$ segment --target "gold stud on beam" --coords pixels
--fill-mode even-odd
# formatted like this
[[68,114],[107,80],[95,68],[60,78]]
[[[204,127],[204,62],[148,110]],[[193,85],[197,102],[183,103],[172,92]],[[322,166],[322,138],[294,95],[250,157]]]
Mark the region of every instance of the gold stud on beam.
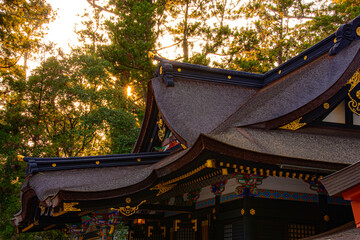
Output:
[[324,110],[325,109],[329,109],[330,106],[329,103],[325,102],[323,105]]
[[100,164],[100,161],[97,161],[95,162],[97,166],[98,165]]
[[177,72],[181,72],[182,71],[181,68],[176,69],[179,71]]
[[154,59],[155,55],[153,52],[148,52],[148,56],[149,58]]
[[225,168],[223,168],[222,171],[222,175],[228,175],[228,170]]
[[302,179],[303,175],[304,174],[300,173],[298,178],[301,179]]
[[296,173],[293,173],[292,176],[293,180],[296,176]]
[[207,163],[205,164],[207,168],[215,168],[215,160],[211,159],[209,159],[205,162]]
[[56,167],[56,163],[54,163],[53,162],[52,167]]

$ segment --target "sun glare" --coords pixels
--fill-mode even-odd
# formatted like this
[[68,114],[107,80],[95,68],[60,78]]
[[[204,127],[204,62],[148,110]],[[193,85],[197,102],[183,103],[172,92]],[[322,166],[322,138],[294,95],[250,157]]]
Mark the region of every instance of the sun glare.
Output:
[[131,86],[128,86],[127,89],[127,96],[128,98],[132,96],[133,94],[132,95],[132,90]]

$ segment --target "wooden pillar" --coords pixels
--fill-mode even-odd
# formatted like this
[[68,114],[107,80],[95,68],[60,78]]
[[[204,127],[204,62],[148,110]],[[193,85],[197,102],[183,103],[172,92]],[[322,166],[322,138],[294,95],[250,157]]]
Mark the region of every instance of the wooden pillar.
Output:
[[215,239],[222,239],[223,237],[223,233],[222,224],[220,220],[219,219],[221,209],[220,204],[220,195],[216,195],[218,196],[215,196],[215,211],[216,209],[215,216],[216,218],[214,222],[215,230],[215,235],[214,233]]
[[[244,218],[243,216],[244,222],[244,239],[249,240],[255,240],[256,238],[256,223],[255,219],[256,213],[256,209],[253,208],[251,202],[253,198],[254,197],[249,196],[248,192],[247,192],[245,197],[244,198]],[[246,189],[247,191],[250,189]]]

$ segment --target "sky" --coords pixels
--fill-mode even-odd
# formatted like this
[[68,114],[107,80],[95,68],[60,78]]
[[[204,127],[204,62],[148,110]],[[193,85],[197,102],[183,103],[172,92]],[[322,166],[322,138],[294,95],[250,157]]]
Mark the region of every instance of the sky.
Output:
[[90,13],[91,9],[89,5],[86,0],[47,0],[47,2],[51,4],[52,8],[57,11],[57,15],[56,20],[52,22],[48,25],[49,31],[44,41],[51,41],[57,44],[57,48],[58,46],[67,52],[70,50],[69,45],[77,45],[78,43],[76,34],[74,32],[75,24],[81,24],[81,15],[83,15],[86,8]]
[[[54,20],[47,25],[48,30],[46,35],[44,39],[44,43],[52,42],[56,44],[56,48],[60,48],[66,53],[70,53],[70,46],[74,46],[79,45],[76,34],[74,31],[75,27],[80,28],[81,24],[81,17],[86,11],[91,12],[91,8],[86,0],[47,0],[47,1],[57,13],[55,20]],[[27,65],[30,71],[40,65],[40,60],[28,60]]]

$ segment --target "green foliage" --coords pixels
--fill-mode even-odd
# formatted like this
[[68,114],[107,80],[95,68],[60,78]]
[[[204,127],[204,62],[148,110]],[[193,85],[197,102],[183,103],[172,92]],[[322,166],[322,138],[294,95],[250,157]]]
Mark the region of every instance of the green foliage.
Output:
[[1,41],[0,49],[0,77],[4,74],[12,70],[19,60],[25,53],[33,51],[37,46],[39,38],[41,38],[43,33],[41,28],[43,24],[49,22],[52,9],[50,5],[43,0],[4,0],[0,6],[0,43]]
[[152,62],[148,57],[148,52],[154,48],[155,44],[156,36],[153,29],[156,24],[155,13],[161,13],[161,2],[153,3],[149,1],[141,1],[133,0],[119,1],[110,2],[114,16],[105,22],[105,27],[111,44],[101,46],[99,50],[103,59],[111,63],[108,70],[117,80],[120,87],[124,87],[130,85],[134,88],[136,94],[135,99],[142,99],[142,103],[138,102],[142,108],[145,99],[147,83],[153,75],[154,71],[154,67]]

